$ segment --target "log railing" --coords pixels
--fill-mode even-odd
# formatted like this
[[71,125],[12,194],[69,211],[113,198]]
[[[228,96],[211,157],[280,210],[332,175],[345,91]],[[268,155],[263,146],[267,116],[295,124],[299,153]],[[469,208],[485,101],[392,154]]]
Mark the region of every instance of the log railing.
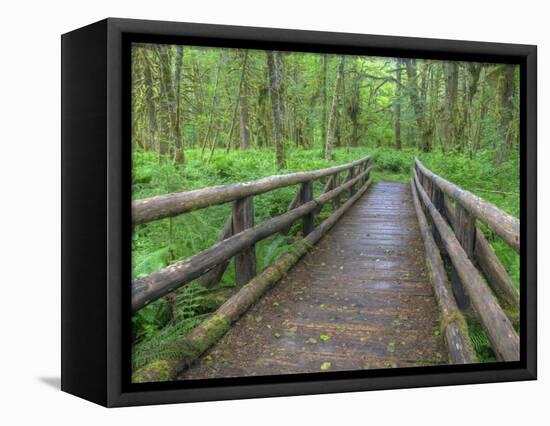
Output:
[[[131,289],[131,299],[132,313],[137,310],[200,277],[204,286],[210,286],[219,280],[231,258],[235,258],[236,281],[239,286],[245,284],[254,278],[256,274],[255,243],[279,232],[286,232],[295,221],[302,219],[303,236],[306,237],[314,231],[314,217],[325,203],[332,201],[334,211],[340,211],[340,195],[347,190],[351,199],[357,191],[356,186],[360,185],[362,194],[370,182],[369,156],[359,160],[339,166],[307,172],[273,176],[246,183],[230,184],[185,192],[163,195],[135,201],[132,205],[132,218],[134,226],[223,203],[234,202],[233,211],[224,228],[218,242],[206,250],[133,282]],[[290,204],[287,212],[257,225],[254,224],[253,196],[275,189],[300,184],[297,195]],[[313,181],[328,176],[329,177],[322,194],[313,200]],[[343,183],[339,184],[339,174],[348,170],[348,175]],[[346,202],[346,209],[351,204]]]
[[[444,248],[472,304],[489,339],[492,348],[498,360],[507,361],[519,361],[519,338],[508,315],[512,312],[517,312],[519,308],[519,296],[504,268],[484,236],[476,221],[480,221],[516,251],[519,252],[519,221],[488,202],[434,174],[416,158],[413,172],[412,187],[415,204],[436,294],[443,316],[447,341],[453,361],[457,363],[466,362],[471,353],[468,347],[468,335],[460,325],[464,320],[458,310],[444,269],[436,242]],[[433,235],[428,232],[427,222],[422,207],[428,212]]]

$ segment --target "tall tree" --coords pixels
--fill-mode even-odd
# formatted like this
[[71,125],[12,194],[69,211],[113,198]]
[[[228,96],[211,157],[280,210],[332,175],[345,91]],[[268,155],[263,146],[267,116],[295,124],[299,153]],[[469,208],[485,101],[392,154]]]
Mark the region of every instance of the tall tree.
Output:
[[328,104],[327,86],[328,82],[327,77],[327,68],[328,58],[327,54],[322,54],[322,72],[321,76],[322,94],[322,114],[321,133],[323,152],[324,157],[326,149],[327,127],[327,102]]
[[408,86],[408,92],[410,97],[414,112],[418,130],[420,137],[420,149],[425,152],[429,152],[431,149],[431,139],[433,131],[431,124],[428,120],[426,114],[426,107],[425,103],[427,90],[427,74],[424,72],[420,89],[418,84],[417,63],[416,59],[406,59],[407,76]]
[[286,164],[283,136],[283,118],[281,93],[282,89],[282,78],[283,76],[282,63],[280,59],[280,52],[274,51],[266,51],[267,58],[270,96],[271,100],[272,122],[272,131],[275,144],[276,158],[276,163],[278,168],[284,168]]
[[352,128],[350,145],[353,147],[357,147],[359,142],[359,131],[360,125],[359,121],[361,110],[361,87],[362,75],[359,68],[360,66],[360,62],[358,58],[356,58],[353,72],[353,76],[351,84],[352,89],[350,94],[347,98],[347,105],[346,109]]
[[169,141],[167,145],[163,144],[161,146],[161,154],[170,154],[175,152],[178,143],[176,137],[176,99],[173,81],[171,49],[171,46],[165,45],[159,45],[156,50],[159,61],[160,67],[161,86],[166,108],[168,119],[166,122],[166,131]]
[[457,104],[458,94],[458,62],[454,61],[449,61],[444,64],[445,84],[445,105],[444,110],[445,114],[444,125],[444,147],[450,147],[454,146],[458,143],[456,130],[457,124],[458,108]]
[[332,160],[332,151],[335,143],[338,118],[338,112],[342,87],[342,82],[344,70],[344,56],[342,55],[339,62],[335,85],[334,86],[334,91],[331,111],[329,119],[327,135],[325,147],[324,158],[327,160]]
[[235,100],[228,139],[227,144],[227,152],[229,152],[232,144],[232,140],[234,132],[235,123],[236,121],[237,111],[239,106],[243,84],[245,77],[247,65],[248,60],[249,50],[244,50],[241,73],[237,90],[237,94]]
[[514,95],[515,87],[515,67],[512,65],[504,64],[500,66],[500,72],[497,85],[497,116],[499,123],[499,131],[498,135],[500,140],[503,144],[503,148],[500,151],[497,161],[503,161],[508,155],[509,151],[515,140],[516,133],[513,128],[513,104],[512,100]]
[[214,123],[214,116],[217,109],[218,103],[218,87],[220,78],[220,74],[224,57],[223,56],[223,50],[220,50],[219,58],[216,69],[216,74],[214,87],[213,91],[212,100],[207,128],[201,147],[201,159],[204,155],[204,151],[209,141]]
[[185,153],[184,151],[185,147],[181,129],[182,125],[181,98],[181,82],[183,58],[183,47],[179,44],[176,48],[176,56],[174,78],[174,85],[176,109],[175,126],[175,130],[174,130],[176,141],[174,156],[175,161],[183,164],[185,161]]
[[248,91],[247,68],[246,66],[248,57],[248,50],[246,50],[244,54],[245,56],[243,63],[243,67],[241,81],[241,86],[239,96],[240,125],[240,140],[241,138],[240,148],[244,150],[248,149],[250,145],[250,123],[249,116],[248,95]]
[[142,48],[141,51],[144,64],[145,90],[145,99],[147,112],[149,140],[148,146],[160,153],[160,147],[158,141],[158,137],[155,100],[153,87],[152,66],[148,56],[148,49]]
[[394,123],[395,145],[395,149],[400,150],[401,148],[401,92],[402,60],[398,57],[396,67],[396,87],[395,91],[394,112]]

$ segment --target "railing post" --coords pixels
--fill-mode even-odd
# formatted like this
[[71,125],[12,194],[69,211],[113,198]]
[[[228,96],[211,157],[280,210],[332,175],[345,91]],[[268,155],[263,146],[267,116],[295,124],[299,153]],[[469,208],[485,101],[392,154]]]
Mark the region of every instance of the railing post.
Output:
[[[332,177],[332,182],[333,180],[332,187],[333,189],[337,188],[340,184],[339,174],[335,173]],[[332,203],[333,207],[333,211],[336,211],[340,206],[340,195],[336,195],[338,196],[334,197]]]
[[[300,192],[301,196],[301,204],[305,204],[313,199],[313,182],[312,180],[302,183]],[[303,236],[306,236],[314,230],[314,212],[308,214],[303,217]]]
[[[252,246],[243,250],[235,256],[235,273],[237,285],[244,285],[256,275],[256,262],[255,247],[253,244]],[[249,196],[235,201],[233,209],[233,233],[236,234],[254,226],[254,212],[253,197]]]
[[[445,211],[445,200],[443,191],[438,187],[434,184],[432,187],[432,193],[431,200],[435,207],[444,218],[448,218]],[[434,225],[433,230],[434,238],[437,244],[441,246],[441,241],[439,233]]]
[[[363,180],[362,185],[364,185],[368,180],[370,176],[370,172],[364,176],[362,180]],[[366,160],[364,164],[364,170],[367,170],[369,167],[370,158]]]
[[461,204],[456,200],[455,213],[455,233],[462,247],[470,259],[474,260],[475,234],[476,230],[475,227],[476,219],[470,212],[463,208]]
[[[351,167],[349,170],[348,176],[346,180],[347,181],[349,181],[354,178],[355,174],[354,171],[354,167]],[[351,198],[355,193],[356,192],[354,186],[356,185],[352,185],[349,190],[349,197]]]

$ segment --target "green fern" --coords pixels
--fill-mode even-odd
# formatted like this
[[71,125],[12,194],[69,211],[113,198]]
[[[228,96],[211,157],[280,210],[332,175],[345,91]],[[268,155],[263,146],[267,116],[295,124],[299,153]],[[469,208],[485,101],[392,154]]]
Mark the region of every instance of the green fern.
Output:
[[493,351],[492,351],[490,343],[481,325],[477,323],[472,323],[474,324],[469,324],[468,329],[470,339],[477,356],[480,362],[495,362],[496,358]]

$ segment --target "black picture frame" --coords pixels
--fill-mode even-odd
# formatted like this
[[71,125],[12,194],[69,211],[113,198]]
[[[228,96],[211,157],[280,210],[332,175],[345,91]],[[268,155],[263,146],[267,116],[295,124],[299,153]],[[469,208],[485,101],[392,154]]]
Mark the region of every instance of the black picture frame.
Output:
[[[537,118],[537,46],[524,45],[383,36],[109,18],[63,35],[62,44],[62,390],[102,405],[112,407],[123,406],[370,390],[526,380],[536,380],[537,240],[536,162]],[[131,222],[130,218],[129,45],[132,41],[300,51],[512,63],[520,64],[521,202],[521,358],[520,362],[411,368],[349,372],[327,372],[323,373],[143,384],[131,384],[129,378],[129,291]]]

